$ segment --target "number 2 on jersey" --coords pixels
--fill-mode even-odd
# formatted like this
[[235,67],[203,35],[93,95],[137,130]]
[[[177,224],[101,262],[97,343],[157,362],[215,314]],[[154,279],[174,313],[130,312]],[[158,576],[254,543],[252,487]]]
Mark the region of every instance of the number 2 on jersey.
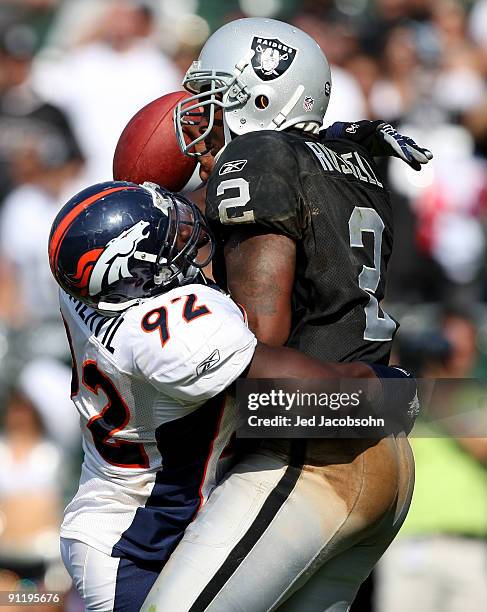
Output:
[[[254,222],[254,210],[243,210],[251,199],[250,194],[248,181],[241,177],[222,181],[218,186],[217,191],[217,196],[223,196],[227,190],[238,190],[238,194],[233,197],[228,197],[222,200],[218,207],[220,219],[223,224],[247,223]],[[231,216],[229,216],[229,209],[231,209]]]
[[385,226],[383,221],[375,209],[362,207],[355,207],[349,220],[350,247],[364,247],[362,233],[367,232],[373,233],[374,255],[374,267],[363,266],[358,278],[359,287],[368,294],[369,300],[365,308],[366,325],[363,337],[369,341],[391,341],[397,324],[387,313],[383,312],[383,317],[379,317],[379,304],[375,294],[380,281],[381,252],[383,231]]
[[[130,420],[130,410],[111,381],[104,373],[99,370],[95,361],[89,360],[83,363],[82,370],[82,381],[84,386],[97,396],[100,388],[106,396],[108,401],[100,413],[91,418],[87,424],[87,428],[92,434],[94,445],[104,460],[114,466],[126,468],[149,468],[149,461],[146,453],[143,444],[121,440],[113,439],[112,435],[123,429]],[[71,399],[79,393],[79,383],[77,363],[70,330],[67,321],[63,318],[72,359]]]
[[87,427],[91,433],[96,448],[105,461],[115,466],[127,468],[149,468],[149,460],[142,444],[113,438],[114,433],[122,430],[130,420],[130,411],[110,379],[101,372],[94,361],[85,361],[82,369],[84,386],[98,396],[100,388],[106,396],[108,401],[100,413],[90,419],[87,423]]

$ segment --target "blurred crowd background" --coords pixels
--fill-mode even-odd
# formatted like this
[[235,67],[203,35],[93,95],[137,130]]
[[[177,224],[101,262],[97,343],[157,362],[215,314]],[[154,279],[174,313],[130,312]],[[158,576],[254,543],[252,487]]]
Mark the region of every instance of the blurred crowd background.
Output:
[[[64,504],[76,488],[81,457],[76,413],[69,399],[69,355],[45,251],[52,218],[66,198],[89,183],[110,179],[113,150],[124,125],[137,110],[155,98],[180,87],[182,76],[211,32],[227,21],[243,16],[276,17],[293,23],[317,39],[332,65],[333,90],[325,125],[337,120],[384,119],[434,152],[435,160],[418,174],[396,159],[379,162],[392,192],[396,224],[395,249],[388,278],[387,308],[402,322],[395,348],[397,358],[421,375],[444,378],[485,376],[487,365],[487,0],[146,0],[0,0],[0,589],[45,589],[66,592],[65,610],[81,610],[58,556],[58,527]],[[413,440],[417,461],[417,485],[411,513],[400,536],[356,603],[355,611],[400,612],[473,612],[487,607],[487,424],[484,410],[470,412],[461,438],[440,424],[424,426],[423,436]]]

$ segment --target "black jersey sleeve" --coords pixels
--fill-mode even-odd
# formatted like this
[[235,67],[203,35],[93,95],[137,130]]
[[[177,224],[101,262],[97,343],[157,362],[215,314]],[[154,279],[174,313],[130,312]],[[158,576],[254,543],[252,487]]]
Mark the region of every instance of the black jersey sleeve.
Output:
[[224,236],[234,227],[244,224],[253,224],[286,235],[295,240],[301,240],[306,219],[297,158],[292,146],[281,132],[261,131],[240,136],[230,143],[221,155],[209,180],[207,188],[206,214],[213,227],[219,234]]

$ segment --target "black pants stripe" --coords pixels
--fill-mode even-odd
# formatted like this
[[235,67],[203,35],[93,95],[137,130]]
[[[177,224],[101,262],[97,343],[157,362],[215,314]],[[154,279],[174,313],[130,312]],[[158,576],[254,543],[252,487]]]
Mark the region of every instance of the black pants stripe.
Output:
[[193,604],[188,612],[203,612],[210,604],[244,560],[264,533],[293,490],[301,473],[304,459],[306,441],[294,440],[291,450],[291,461],[282,477],[267,499],[250,527],[245,534],[232,550],[218,571],[209,582]]

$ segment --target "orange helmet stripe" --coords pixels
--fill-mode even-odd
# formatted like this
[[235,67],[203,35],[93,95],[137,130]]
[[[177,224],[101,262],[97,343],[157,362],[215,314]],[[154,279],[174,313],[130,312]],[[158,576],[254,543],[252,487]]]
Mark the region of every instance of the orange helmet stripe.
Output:
[[129,189],[135,189],[135,186],[122,186],[108,189],[93,195],[81,202],[70,211],[61,221],[55,231],[49,243],[49,258],[51,269],[55,275],[55,270],[62,240],[70,227],[80,213],[97,201],[104,197],[113,193]]

